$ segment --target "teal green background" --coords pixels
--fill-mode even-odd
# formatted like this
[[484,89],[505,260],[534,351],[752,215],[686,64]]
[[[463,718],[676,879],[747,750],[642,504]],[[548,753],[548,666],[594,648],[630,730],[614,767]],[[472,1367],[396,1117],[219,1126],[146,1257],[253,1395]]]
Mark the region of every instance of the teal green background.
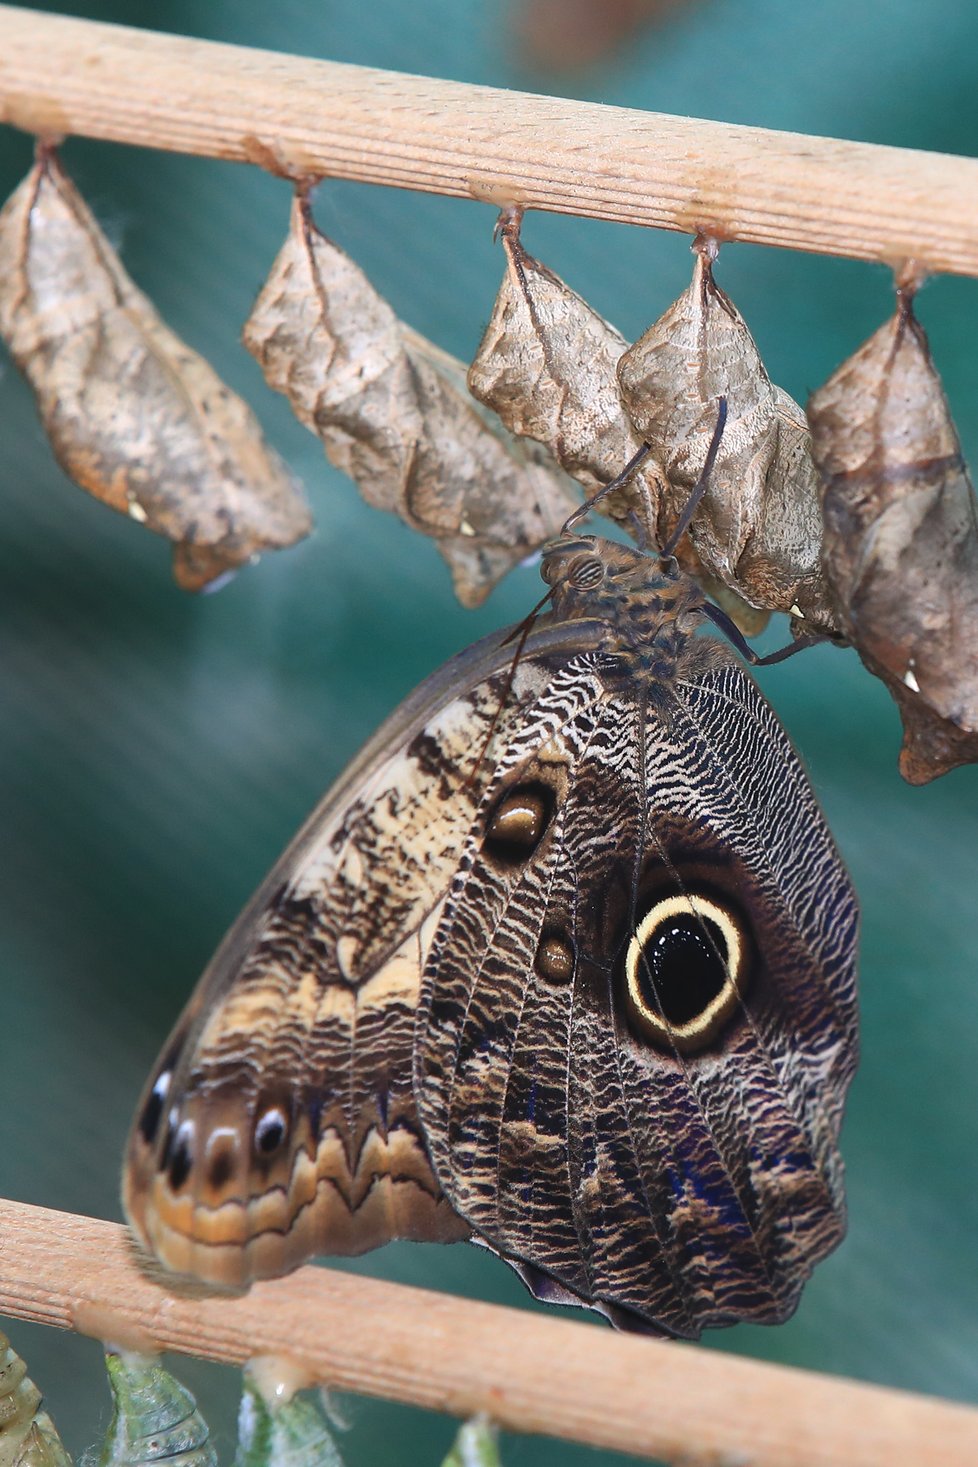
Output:
[[[287,227],[288,187],[251,168],[71,141],[63,158],[137,279],[172,325],[254,404],[272,439],[307,483],[319,527],[296,551],[266,557],[215,596],[187,597],[170,583],[168,547],[68,484],[50,457],[27,390],[9,363],[0,378],[0,743],[3,867],[0,891],[0,1194],[47,1206],[118,1218],[117,1171],[132,1107],[157,1047],[225,928],[306,813],[387,710],[441,660],[485,631],[521,616],[539,591],[534,569],[520,569],[477,614],[458,609],[438,553],[395,521],[367,508],[263,382],[237,335]],[[975,1003],[978,769],[963,769],[920,791],[897,776],[898,718],[886,695],[850,654],[823,648],[765,672],[762,681],[806,760],[862,896],[864,1055],[844,1134],[852,1222],[847,1242],[817,1272],[793,1321],[775,1331],[741,1328],[710,1338],[708,1346],[978,1402],[978,1007]],[[978,7],[970,0],[825,0],[816,6],[755,0],[700,0],[600,70],[561,82],[565,92],[602,101],[916,147],[978,154]],[[278,0],[110,0],[50,9],[377,66],[543,91],[554,85],[511,54],[505,10],[481,0]],[[324,184],[317,216],[411,324],[463,358],[474,352],[503,268],[489,207],[364,186]],[[773,377],[801,401],[890,312],[890,279],[883,268],[738,245],[724,250],[717,275],[750,322]],[[685,287],[691,263],[686,238],[554,216],[528,219],[526,244],[632,338]],[[110,1413],[94,1344],[16,1322],[9,1327],[75,1452],[92,1443]],[[937,279],[919,301],[968,456],[978,454],[978,284]],[[535,1309],[507,1269],[474,1249],[399,1246],[355,1265],[372,1273]],[[367,1401],[354,1403],[344,1449],[349,1465],[436,1463],[454,1431],[447,1419]],[[214,1367],[181,1365],[230,1458],[237,1377]],[[508,1466],[610,1462],[618,1458],[535,1439],[505,1439]],[[0,130],[0,198],[30,166],[29,141]]]

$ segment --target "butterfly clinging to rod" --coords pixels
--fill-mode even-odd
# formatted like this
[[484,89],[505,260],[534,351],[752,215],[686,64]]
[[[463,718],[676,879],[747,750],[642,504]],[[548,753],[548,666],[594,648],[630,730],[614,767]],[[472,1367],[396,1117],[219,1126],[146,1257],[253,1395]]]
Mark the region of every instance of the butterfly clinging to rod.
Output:
[[394,1238],[477,1241],[508,1261],[540,1299],[590,1305],[618,1324],[694,1338],[706,1326],[783,1320],[793,1311],[810,1270],[843,1236],[845,1209],[838,1132],[857,1053],[855,893],[784,728],[727,644],[694,634],[707,618],[724,621],[669,555],[689,515],[659,555],[576,533],[571,522],[542,555],[550,609],[524,631],[518,654],[496,633],[454,658],[418,688],[389,719],[319,806],[231,929],[168,1040],[140,1103],[128,1146],[123,1199],[137,1235],[170,1269],[231,1286],[287,1272],[317,1253],[360,1253]]

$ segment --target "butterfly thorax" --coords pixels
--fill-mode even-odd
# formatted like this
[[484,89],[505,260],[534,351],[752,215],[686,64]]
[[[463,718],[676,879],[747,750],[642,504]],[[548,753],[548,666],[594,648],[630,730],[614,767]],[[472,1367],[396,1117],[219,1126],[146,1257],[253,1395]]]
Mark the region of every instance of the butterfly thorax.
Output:
[[552,602],[554,618],[563,621],[586,619],[607,622],[608,631],[606,648],[632,672],[642,668],[650,671],[673,665],[702,616],[705,599],[697,585],[669,558],[652,557],[625,545],[593,537],[567,535],[554,540],[545,550],[541,568],[542,578],[553,587]]

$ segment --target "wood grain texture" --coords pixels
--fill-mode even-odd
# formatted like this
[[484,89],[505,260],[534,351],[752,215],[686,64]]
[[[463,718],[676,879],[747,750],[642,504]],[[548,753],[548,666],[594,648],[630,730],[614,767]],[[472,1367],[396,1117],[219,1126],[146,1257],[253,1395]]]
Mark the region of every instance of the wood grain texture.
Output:
[[188,1296],[172,1292],[139,1270],[122,1226],[0,1200],[0,1313],[146,1348],[153,1346],[239,1365],[256,1349],[283,1357],[308,1378],[334,1387],[462,1415],[484,1410],[505,1428],[552,1435],[693,1467],[918,1467],[921,1462],[940,1462],[942,1467],[971,1467],[978,1458],[978,1409],[669,1343],[307,1266],[289,1278],[256,1285],[246,1296]]
[[928,271],[978,275],[978,160],[779,132],[456,83],[132,29],[0,5],[0,120],[48,136],[74,134],[259,164],[292,173],[334,176],[508,204],[898,264],[910,257]]

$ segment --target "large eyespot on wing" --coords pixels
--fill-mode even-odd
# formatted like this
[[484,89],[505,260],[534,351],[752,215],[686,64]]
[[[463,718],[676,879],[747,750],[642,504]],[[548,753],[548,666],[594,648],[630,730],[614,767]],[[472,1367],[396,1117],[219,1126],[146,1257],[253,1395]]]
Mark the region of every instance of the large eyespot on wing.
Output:
[[[844,1176],[837,1146],[844,1102],[857,1058],[855,979],[858,911],[852,887],[790,740],[752,681],[738,665],[694,644],[677,680],[666,739],[653,722],[647,732],[645,768],[649,792],[648,860],[639,877],[634,928],[615,977],[631,1130],[640,1137],[650,1101],[657,1097],[669,1044],[681,1076],[683,1138],[675,1177],[685,1199],[675,1216],[695,1219],[702,1241],[689,1234],[690,1284],[708,1263],[714,1302],[699,1304],[704,1325],[746,1318],[777,1323],[793,1312],[811,1268],[838,1244],[845,1230]],[[714,1251],[717,1239],[739,1232],[730,1198],[734,1198],[768,1281],[769,1302]],[[711,1175],[706,1159],[710,1151],[721,1167]]]
[[743,1006],[751,967],[750,934],[734,902],[708,890],[695,890],[681,882],[676,890],[660,894],[637,917],[625,950],[623,991],[627,1016],[637,1032],[668,1053],[696,1054],[718,1039]]

